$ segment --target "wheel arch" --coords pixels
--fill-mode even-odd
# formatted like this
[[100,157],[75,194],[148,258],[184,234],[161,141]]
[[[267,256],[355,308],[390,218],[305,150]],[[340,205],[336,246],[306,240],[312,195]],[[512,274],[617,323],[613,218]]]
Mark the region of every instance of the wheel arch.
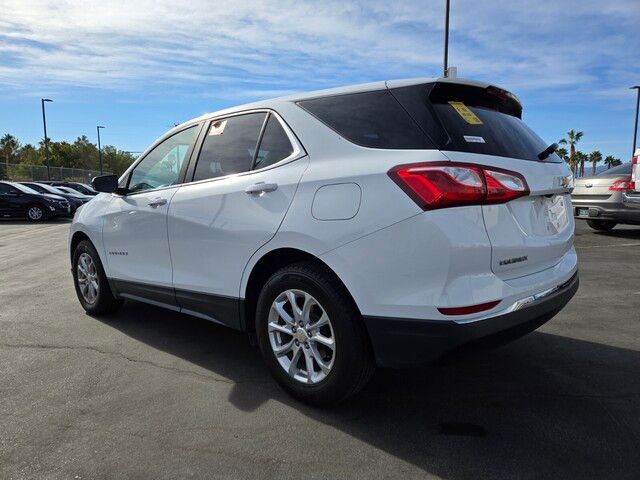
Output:
[[30,202],[26,204],[24,212],[26,214],[28,214],[29,209],[34,206],[40,207],[42,209],[44,218],[48,217],[49,211],[48,207],[43,201],[34,199],[30,201]]
[[346,293],[356,309],[360,314],[360,311],[354,299],[346,285],[329,265],[315,255],[303,250],[297,248],[284,247],[277,248],[266,253],[254,264],[248,277],[244,291],[244,300],[241,305],[241,317],[242,325],[252,339],[255,338],[255,313],[257,306],[257,301],[260,294],[261,288],[269,277],[278,270],[292,264],[303,262],[310,262],[319,266],[332,276],[337,283]]
[[70,241],[69,252],[71,261],[73,261],[73,255],[76,248],[81,241],[86,240],[92,243],[93,246],[96,247],[91,240],[89,236],[85,233],[81,231],[76,231],[72,236]]

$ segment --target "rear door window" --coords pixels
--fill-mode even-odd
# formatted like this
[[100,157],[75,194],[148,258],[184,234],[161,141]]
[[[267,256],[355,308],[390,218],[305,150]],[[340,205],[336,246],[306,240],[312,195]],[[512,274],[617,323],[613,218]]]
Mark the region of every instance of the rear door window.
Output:
[[433,144],[388,90],[324,97],[297,102],[299,105],[347,140],[361,146],[367,147],[389,149],[430,149],[435,148]]
[[239,115],[215,120],[210,124],[199,155],[193,179],[195,181],[219,177],[251,170],[261,130],[267,114],[263,112]]
[[288,157],[293,153],[294,149],[284,129],[275,115],[270,114],[256,155],[254,169],[260,169],[278,162]]

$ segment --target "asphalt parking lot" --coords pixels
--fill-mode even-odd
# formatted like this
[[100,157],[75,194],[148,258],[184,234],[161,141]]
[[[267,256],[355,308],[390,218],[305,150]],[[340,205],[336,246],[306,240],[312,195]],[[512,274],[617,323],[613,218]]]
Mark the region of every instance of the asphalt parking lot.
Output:
[[579,222],[575,241],[580,259],[581,288],[568,307],[540,330],[504,347],[426,369],[409,371],[379,371],[367,388],[350,402],[330,410],[317,410],[294,402],[274,384],[256,352],[239,333],[198,319],[131,302],[111,318],[96,319],[86,315],[75,298],[66,249],[68,222],[58,221],[38,225],[0,221],[0,479],[91,478],[443,478],[448,479],[581,478],[640,478],[640,228],[619,227],[606,234],[595,233]]

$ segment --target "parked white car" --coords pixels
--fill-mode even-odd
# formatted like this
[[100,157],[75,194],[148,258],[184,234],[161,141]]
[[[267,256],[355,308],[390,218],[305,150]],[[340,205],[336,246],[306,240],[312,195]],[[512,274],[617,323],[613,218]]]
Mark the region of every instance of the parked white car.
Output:
[[97,315],[115,311],[125,298],[147,302],[233,327],[256,338],[265,361],[277,381],[295,397],[319,404],[341,401],[365,386],[376,366],[397,367],[424,364],[463,344],[497,336],[511,339],[536,328],[562,309],[578,289],[570,170],[521,119],[522,104],[510,92],[481,82],[442,78],[381,82],[297,95],[246,105],[208,114],[178,126],[159,139],[118,179],[113,176],[96,177],[92,186],[103,193],[81,208],[72,225],[69,244],[77,295],[86,312]]

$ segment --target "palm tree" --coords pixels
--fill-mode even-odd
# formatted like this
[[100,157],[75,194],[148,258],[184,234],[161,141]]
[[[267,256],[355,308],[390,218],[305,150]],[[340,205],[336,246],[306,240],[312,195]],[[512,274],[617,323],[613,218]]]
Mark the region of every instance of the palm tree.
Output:
[[608,155],[604,160],[604,162],[607,167],[607,169],[609,169],[622,163],[621,160],[610,155]]
[[589,157],[587,155],[580,151],[576,151],[574,155],[574,160],[576,167],[576,173],[580,172],[580,176],[584,176],[584,167],[585,161],[587,161]]
[[19,144],[16,138],[9,134],[5,134],[0,140],[0,150],[5,159],[6,169],[5,173],[7,178],[9,178],[9,162],[10,158],[14,156],[19,148]]
[[589,159],[592,163],[592,175],[596,176],[596,171],[597,165],[601,160],[602,162],[602,155],[600,151],[594,151],[589,154]]
[[569,162],[568,151],[564,148],[559,148],[556,150],[556,154],[564,161],[568,163]]
[[558,142],[561,144],[568,144],[570,147],[569,165],[570,165],[574,174],[577,174],[577,163],[575,157],[576,149],[576,145],[584,135],[582,131],[577,132],[572,129],[567,132],[567,139],[562,139]]

